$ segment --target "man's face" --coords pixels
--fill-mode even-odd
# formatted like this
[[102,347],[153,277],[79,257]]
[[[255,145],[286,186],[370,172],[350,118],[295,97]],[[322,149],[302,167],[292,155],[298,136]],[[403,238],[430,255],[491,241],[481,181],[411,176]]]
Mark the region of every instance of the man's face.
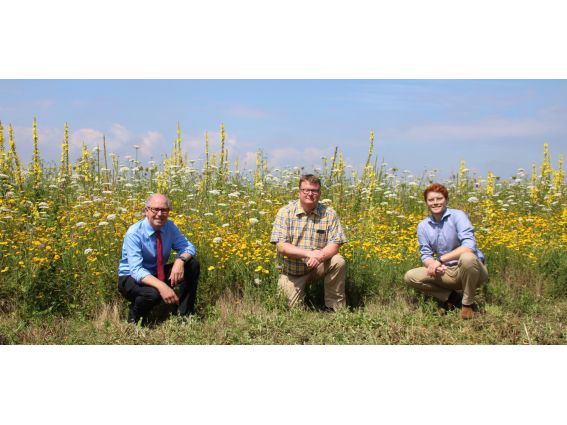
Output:
[[165,223],[168,219],[169,215],[169,211],[166,198],[162,196],[156,196],[151,199],[149,207],[145,207],[145,214],[150,224],[155,230],[159,230]]
[[439,192],[432,192],[427,193],[426,202],[427,206],[431,213],[435,215],[441,215],[444,211],[447,206],[447,200],[443,194]]
[[317,204],[319,200],[320,196],[320,185],[311,183],[307,181],[302,181],[299,191],[299,197],[301,205],[304,210],[312,210]]

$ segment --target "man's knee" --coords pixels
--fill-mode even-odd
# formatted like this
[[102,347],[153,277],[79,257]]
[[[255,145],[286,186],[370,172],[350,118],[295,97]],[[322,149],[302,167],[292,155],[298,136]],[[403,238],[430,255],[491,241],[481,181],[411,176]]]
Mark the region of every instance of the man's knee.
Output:
[[411,285],[415,282],[414,281],[413,275],[411,270],[410,270],[406,272],[404,276],[404,282],[406,285],[413,286]]
[[156,288],[149,286],[145,286],[141,292],[140,297],[144,304],[149,304],[153,305],[157,304],[162,300],[161,296],[159,292]]
[[184,268],[184,273],[187,275],[192,275],[190,276],[198,277],[200,273],[200,265],[199,261],[195,258],[192,258],[191,260],[185,263]]
[[344,268],[346,266],[346,262],[343,257],[339,254],[335,254],[331,259],[330,262],[331,266],[340,269]]
[[405,273],[404,278],[404,283],[409,286],[412,287],[416,288],[420,286],[421,281],[422,277],[422,268],[416,268],[410,270]]
[[461,267],[468,268],[475,267],[478,265],[479,261],[478,257],[473,253],[471,252],[464,252],[459,258],[459,264]]

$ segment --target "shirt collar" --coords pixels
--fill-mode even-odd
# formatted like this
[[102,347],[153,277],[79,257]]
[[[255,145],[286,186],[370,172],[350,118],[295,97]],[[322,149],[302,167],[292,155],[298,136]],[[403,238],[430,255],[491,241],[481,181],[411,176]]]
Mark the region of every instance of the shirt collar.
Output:
[[[299,200],[296,201],[295,210],[295,215],[298,216],[303,215],[307,215],[306,213],[301,206],[301,204]],[[319,202],[313,210],[312,213],[318,216],[322,216],[323,205]]]
[[451,215],[451,210],[448,208],[446,208],[441,217],[441,220],[438,222],[432,214],[429,215],[429,220],[431,223],[439,223],[445,221],[445,219]]
[[[147,217],[145,217],[142,222],[141,226],[144,231],[148,237],[152,236],[155,232],[155,230],[150,224]],[[161,230],[163,230],[167,223],[167,220],[162,227]]]

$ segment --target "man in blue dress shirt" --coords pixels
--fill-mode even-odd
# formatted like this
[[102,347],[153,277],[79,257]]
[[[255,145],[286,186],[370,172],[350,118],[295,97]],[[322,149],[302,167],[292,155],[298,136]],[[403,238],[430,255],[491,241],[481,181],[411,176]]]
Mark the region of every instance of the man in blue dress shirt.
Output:
[[[162,300],[167,304],[176,305],[179,315],[183,316],[193,314],[199,275],[199,264],[195,257],[196,249],[169,218],[171,203],[167,197],[161,194],[152,194],[147,201],[145,208],[145,218],[131,226],[125,235],[119,267],[118,288],[122,295],[131,302],[128,315],[128,322],[137,323],[141,319],[147,318],[149,311]],[[166,264],[172,249],[177,253],[173,264]],[[175,286],[179,287],[178,294],[174,290]],[[157,252],[160,247],[161,255]]]
[[461,306],[461,318],[466,319],[474,318],[476,307],[474,301],[477,288],[488,279],[488,274],[483,253],[477,248],[472,224],[465,213],[460,210],[447,208],[448,192],[445,186],[435,182],[424,190],[424,199],[431,214],[418,224],[417,233],[423,267],[412,269],[406,273],[404,279],[407,284],[437,299],[446,309]]

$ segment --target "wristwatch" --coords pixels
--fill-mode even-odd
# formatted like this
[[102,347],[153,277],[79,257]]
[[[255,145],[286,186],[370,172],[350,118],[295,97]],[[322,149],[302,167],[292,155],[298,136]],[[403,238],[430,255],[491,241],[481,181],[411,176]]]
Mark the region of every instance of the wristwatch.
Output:
[[191,258],[190,256],[186,257],[180,256],[176,257],[181,260],[185,263]]

